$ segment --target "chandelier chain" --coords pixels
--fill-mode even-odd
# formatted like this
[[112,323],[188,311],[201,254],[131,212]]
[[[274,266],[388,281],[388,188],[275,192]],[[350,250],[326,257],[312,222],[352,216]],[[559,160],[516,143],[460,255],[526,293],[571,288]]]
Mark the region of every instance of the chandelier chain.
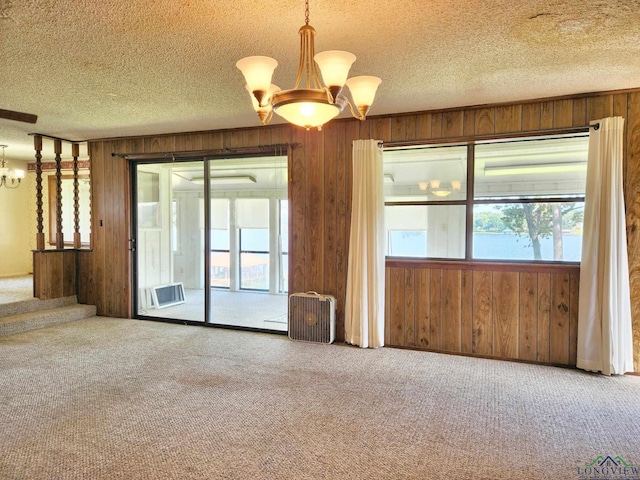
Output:
[[309,0],[305,0],[305,25],[309,25]]

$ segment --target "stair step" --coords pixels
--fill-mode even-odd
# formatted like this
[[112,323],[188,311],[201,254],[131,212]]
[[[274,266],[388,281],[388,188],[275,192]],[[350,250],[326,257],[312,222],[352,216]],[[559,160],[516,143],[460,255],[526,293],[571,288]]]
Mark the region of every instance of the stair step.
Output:
[[4,304],[0,304],[0,318],[26,313],[33,312],[71,305],[77,304],[77,296],[69,296],[67,297],[46,300],[42,300],[35,298],[8,303]]
[[33,311],[4,317],[0,319],[0,336],[5,336],[27,331],[91,317],[96,316],[96,306],[88,305],[73,304],[59,307]]

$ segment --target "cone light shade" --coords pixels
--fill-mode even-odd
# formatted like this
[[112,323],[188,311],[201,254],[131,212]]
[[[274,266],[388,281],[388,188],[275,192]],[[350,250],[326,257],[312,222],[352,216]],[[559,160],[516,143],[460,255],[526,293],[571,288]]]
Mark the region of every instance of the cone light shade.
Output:
[[352,65],[356,61],[356,56],[348,52],[344,51],[331,50],[322,52],[315,55],[314,59],[320,70],[324,84],[329,88],[334,87],[342,88],[346,82],[349,71]]
[[[367,110],[373,103],[377,89],[381,82],[380,78],[372,76],[359,76],[348,79],[346,83],[351,93],[352,97],[357,109],[365,116]],[[362,110],[366,108],[365,112]]]
[[[239,60],[236,64],[237,68],[240,69],[246,81],[247,87],[250,92],[267,92],[271,84],[273,73],[278,64],[276,60],[272,58],[264,56],[250,56]],[[262,107],[265,102],[260,102]]]

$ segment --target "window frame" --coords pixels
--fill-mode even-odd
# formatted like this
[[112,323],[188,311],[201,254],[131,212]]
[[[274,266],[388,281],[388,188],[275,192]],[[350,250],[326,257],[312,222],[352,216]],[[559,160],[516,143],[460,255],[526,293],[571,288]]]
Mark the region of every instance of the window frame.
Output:
[[453,139],[449,142],[444,139],[437,139],[410,143],[396,142],[384,143],[384,147],[393,148],[405,146],[420,147],[432,147],[467,146],[467,157],[466,198],[461,200],[396,201],[384,202],[384,206],[400,206],[404,205],[431,206],[461,205],[465,207],[465,221],[464,258],[414,257],[391,256],[385,255],[385,260],[389,263],[397,265],[407,261],[442,265],[451,263],[472,265],[487,264],[510,264],[579,266],[580,261],[520,259],[477,259],[473,257],[473,244],[474,206],[479,205],[503,204],[538,203],[558,203],[585,202],[585,195],[537,197],[527,198],[515,197],[511,199],[507,197],[497,198],[475,198],[475,145],[491,142],[521,142],[530,139],[554,138],[581,135],[589,136],[589,127],[579,127],[579,128],[557,131],[532,132],[509,135],[496,135],[465,140]]

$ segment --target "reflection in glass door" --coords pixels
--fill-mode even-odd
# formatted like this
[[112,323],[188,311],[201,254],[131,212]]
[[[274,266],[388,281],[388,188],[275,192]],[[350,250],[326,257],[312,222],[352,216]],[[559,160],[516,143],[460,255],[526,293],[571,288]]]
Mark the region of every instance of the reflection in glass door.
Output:
[[210,238],[211,256],[211,287],[215,287],[229,289],[231,280],[230,247],[229,220],[229,199],[223,198],[210,198],[211,211],[211,233]]

